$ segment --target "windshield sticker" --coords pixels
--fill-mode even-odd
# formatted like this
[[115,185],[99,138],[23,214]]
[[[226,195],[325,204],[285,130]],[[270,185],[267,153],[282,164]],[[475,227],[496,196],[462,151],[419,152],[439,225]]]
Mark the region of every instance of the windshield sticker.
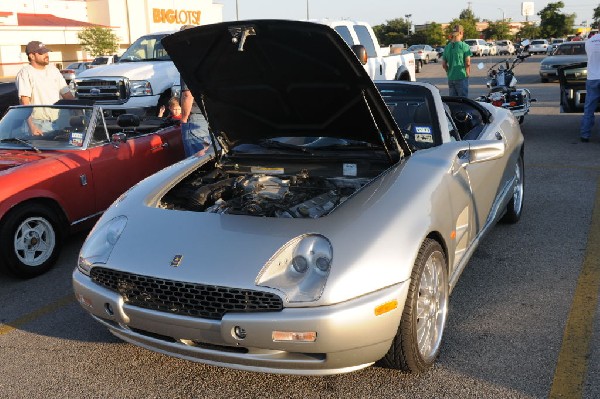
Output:
[[415,141],[425,143],[433,143],[433,135],[430,133],[417,133],[419,134],[415,134]]
[[79,132],[72,132],[70,135],[69,144],[75,146],[81,147],[83,144],[83,140],[84,134]]
[[267,167],[251,167],[251,172],[257,174],[272,174],[270,175],[277,174],[284,174],[284,170],[283,168],[275,167],[271,168]]
[[346,176],[357,176],[357,165],[355,164],[350,164],[344,163],[343,166],[343,175]]
[[427,126],[415,126],[415,133],[426,133],[431,134],[431,127]]

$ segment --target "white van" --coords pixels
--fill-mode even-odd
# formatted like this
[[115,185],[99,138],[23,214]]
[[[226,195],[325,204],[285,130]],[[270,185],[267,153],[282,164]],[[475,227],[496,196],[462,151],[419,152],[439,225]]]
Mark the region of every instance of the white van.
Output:
[[473,56],[478,56],[489,55],[490,49],[485,40],[481,39],[467,39],[466,38],[465,43],[470,46],[470,49]]

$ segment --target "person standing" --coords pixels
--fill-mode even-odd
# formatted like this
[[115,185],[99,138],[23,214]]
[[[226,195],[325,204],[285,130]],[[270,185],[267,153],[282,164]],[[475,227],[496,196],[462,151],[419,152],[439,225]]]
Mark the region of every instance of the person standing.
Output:
[[449,90],[450,96],[459,96],[468,97],[468,80],[470,73],[471,52],[469,45],[463,42],[464,30],[460,24],[453,27],[451,40],[446,46],[442,57],[443,61],[442,66],[447,73]]
[[[49,105],[53,104],[61,99],[74,99],[69,87],[57,68],[49,65],[49,58],[48,54],[51,50],[46,47],[41,41],[32,41],[27,44],[25,51],[29,61],[29,64],[23,67],[16,75],[16,83],[20,105]],[[56,115],[48,114],[53,110],[43,109],[34,109],[28,121],[32,135],[41,135],[43,130],[50,130],[52,126],[48,126],[44,129],[45,125],[50,125],[56,119]]]
[[580,140],[583,142],[589,142],[591,135],[591,131],[594,125],[595,119],[594,114],[600,99],[600,35],[596,34],[585,41],[585,48],[587,56],[587,68],[586,93],[584,107],[584,114],[581,121],[580,130]]
[[[196,154],[203,155],[206,149],[210,147],[211,140],[207,121],[196,101],[183,78],[180,78],[181,98],[181,128],[184,151],[186,157]],[[196,27],[193,25],[185,25],[180,28],[180,31]]]

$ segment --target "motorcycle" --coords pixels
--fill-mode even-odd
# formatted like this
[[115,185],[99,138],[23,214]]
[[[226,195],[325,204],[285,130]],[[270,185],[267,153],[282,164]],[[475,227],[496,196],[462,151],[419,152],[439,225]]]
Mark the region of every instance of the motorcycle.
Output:
[[[523,123],[525,117],[529,111],[531,103],[537,100],[532,98],[529,90],[525,88],[517,89],[517,79],[514,74],[514,68],[531,55],[529,53],[523,54],[530,41],[526,40],[522,42],[514,58],[508,58],[500,61],[494,64],[488,69],[486,85],[490,90],[487,94],[476,98],[476,101],[490,103],[495,106],[509,109],[518,120],[520,124]],[[478,63],[478,69],[482,69],[485,67],[483,63]]]

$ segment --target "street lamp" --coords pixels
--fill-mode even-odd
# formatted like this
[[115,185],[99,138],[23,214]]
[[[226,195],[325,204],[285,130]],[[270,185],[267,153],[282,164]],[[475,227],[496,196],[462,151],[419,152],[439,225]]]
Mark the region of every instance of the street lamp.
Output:
[[505,20],[505,14],[503,9],[502,8],[498,8],[498,10],[502,11],[502,22],[506,21]]
[[408,22],[407,31],[407,36],[410,35],[410,28],[411,26],[410,19],[412,16],[412,14],[405,14],[405,18],[406,18]]

